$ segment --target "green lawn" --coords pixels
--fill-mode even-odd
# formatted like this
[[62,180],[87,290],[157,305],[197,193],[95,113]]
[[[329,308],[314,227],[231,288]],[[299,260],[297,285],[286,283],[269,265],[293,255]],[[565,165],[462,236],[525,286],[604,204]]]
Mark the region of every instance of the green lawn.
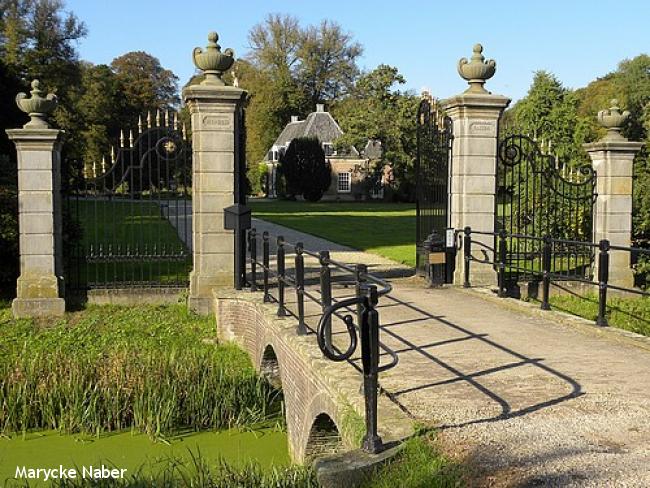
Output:
[[[159,203],[143,201],[124,201],[81,200],[70,202],[70,217],[79,222],[81,238],[79,246],[75,246],[67,250],[71,254],[69,278],[71,287],[78,288],[90,283],[96,286],[109,282],[120,283],[152,282],[162,284],[177,284],[184,285],[188,279],[192,258],[186,246],[179,237],[177,231],[163,214]],[[105,257],[92,259],[88,257],[101,255]]]
[[361,250],[377,254],[410,266],[415,266],[415,230],[416,224],[414,204],[389,203],[323,202],[316,203],[283,201],[269,202],[249,202],[253,212],[253,216]]
[[[650,336],[650,297],[615,297],[609,296],[607,302],[607,314],[609,325],[615,327]],[[598,296],[593,294],[584,296],[568,295],[551,295],[550,302],[554,309],[571,313],[594,321],[598,315]]]

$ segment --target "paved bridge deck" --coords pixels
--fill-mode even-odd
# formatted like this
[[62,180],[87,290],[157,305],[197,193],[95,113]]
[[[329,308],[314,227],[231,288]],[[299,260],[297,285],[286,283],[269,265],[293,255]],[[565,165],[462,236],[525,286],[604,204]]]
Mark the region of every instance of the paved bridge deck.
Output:
[[[459,289],[426,289],[413,280],[396,279],[393,293],[380,299],[381,340],[399,353],[400,362],[397,367],[380,375],[380,384],[392,401],[413,419],[439,429],[444,443],[449,450],[471,461],[483,483],[492,486],[516,484],[535,486],[650,486],[650,351],[594,334],[587,333],[550,320],[511,310]],[[386,270],[386,262],[376,256],[345,251],[348,261],[371,261],[376,270]],[[319,312],[316,306],[307,304],[308,325],[315,327]],[[335,343],[346,338],[342,322],[334,320]],[[340,298],[351,293],[351,289],[335,286],[335,296]],[[286,229],[264,222],[266,229],[277,235]],[[302,234],[306,249],[319,250],[311,244],[309,236]],[[315,268],[317,263],[306,261],[307,268]]]

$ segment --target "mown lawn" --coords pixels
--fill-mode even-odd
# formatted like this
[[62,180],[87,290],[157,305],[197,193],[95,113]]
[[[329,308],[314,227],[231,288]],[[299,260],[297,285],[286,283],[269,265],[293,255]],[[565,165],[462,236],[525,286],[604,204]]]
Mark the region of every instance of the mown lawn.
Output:
[[[69,280],[73,288],[83,287],[87,284],[100,287],[103,283],[128,283],[145,282],[186,284],[193,258],[182,240],[159,203],[147,201],[72,200],[70,204],[70,218],[79,224],[80,241],[66,250],[69,254]],[[175,201],[170,204],[171,219],[183,232],[185,228],[184,203]],[[176,221],[176,213],[181,214]],[[94,260],[85,256],[95,256]]]
[[[607,316],[609,325],[615,327],[641,334],[650,337],[650,297],[615,297],[609,296],[607,302]],[[553,308],[573,314],[594,321],[598,315],[598,296],[593,293],[585,296],[567,295],[551,295],[550,302]]]
[[415,266],[415,205],[398,203],[316,202],[318,203],[282,201],[268,202],[248,202],[253,211],[253,216],[297,230],[314,235],[360,250],[377,254],[410,266]]

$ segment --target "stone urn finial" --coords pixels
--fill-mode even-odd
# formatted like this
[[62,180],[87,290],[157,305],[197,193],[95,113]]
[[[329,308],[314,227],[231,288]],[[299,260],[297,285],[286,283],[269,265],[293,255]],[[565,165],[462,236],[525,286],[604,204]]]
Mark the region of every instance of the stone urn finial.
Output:
[[20,110],[28,114],[31,118],[29,122],[24,125],[25,128],[48,128],[50,127],[47,121],[47,117],[57,106],[57,96],[49,92],[46,97],[41,96],[43,92],[40,88],[40,81],[36,79],[31,82],[31,98],[27,98],[27,94],[23,92],[17,94],[16,98],[16,102]]
[[625,140],[625,137],[621,135],[622,126],[631,114],[628,110],[621,113],[617,99],[612,99],[610,108],[598,112],[598,121],[601,126],[607,129],[607,133],[604,140]]
[[228,47],[222,54],[220,45],[217,42],[220,36],[215,32],[208,33],[208,44],[205,49],[197,47],[193,50],[193,60],[195,65],[205,73],[205,79],[200,83],[203,85],[215,85],[224,86],[225,84],[222,78],[223,73],[230,69],[234,61],[234,51]]
[[496,61],[490,59],[487,62],[482,54],[483,48],[481,44],[476,44],[473,48],[473,54],[470,61],[463,57],[458,61],[458,72],[462,78],[468,81],[470,87],[464,92],[469,93],[489,93],[483,86],[487,80],[491,78],[495,73],[496,69]]

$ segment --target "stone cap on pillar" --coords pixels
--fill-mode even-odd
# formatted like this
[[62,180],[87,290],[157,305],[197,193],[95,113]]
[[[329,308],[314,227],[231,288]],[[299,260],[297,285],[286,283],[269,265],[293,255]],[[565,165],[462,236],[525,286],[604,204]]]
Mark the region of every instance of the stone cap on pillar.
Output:
[[601,126],[607,129],[607,133],[601,140],[591,143],[583,144],[584,150],[589,153],[601,151],[606,151],[630,153],[634,153],[640,150],[644,146],[644,142],[638,142],[630,141],[621,134],[622,126],[631,114],[626,110],[621,112],[617,99],[612,99],[610,108],[598,112],[598,121]]
[[247,92],[235,86],[228,86],[222,78],[223,74],[231,68],[234,62],[234,51],[230,48],[221,53],[221,48],[217,41],[219,37],[216,32],[209,32],[208,37],[208,46],[204,49],[196,47],[193,52],[194,65],[205,73],[205,79],[199,84],[185,86],[182,91],[182,97],[184,101],[227,102],[236,103],[245,100]]
[[480,44],[476,44],[473,49],[473,54],[469,62],[466,57],[460,59],[457,67],[459,75],[469,83],[469,88],[460,94],[441,101],[441,105],[453,119],[459,110],[472,109],[478,110],[488,117],[490,113],[495,113],[498,117],[505,108],[509,105],[511,100],[507,97],[493,94],[485,89],[483,85],[496,73],[496,62],[492,59],[486,61],[482,53],[484,47]]
[[47,119],[48,115],[57,107],[57,96],[49,92],[44,98],[42,95],[43,91],[40,88],[40,81],[36,79],[31,82],[32,89],[30,93],[32,97],[28,98],[26,93],[22,92],[17,94],[16,101],[18,108],[30,116],[31,120],[22,127],[26,128],[45,129],[50,128]]

